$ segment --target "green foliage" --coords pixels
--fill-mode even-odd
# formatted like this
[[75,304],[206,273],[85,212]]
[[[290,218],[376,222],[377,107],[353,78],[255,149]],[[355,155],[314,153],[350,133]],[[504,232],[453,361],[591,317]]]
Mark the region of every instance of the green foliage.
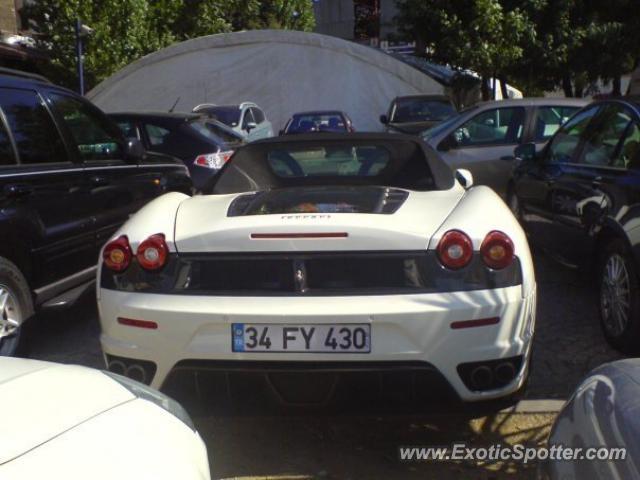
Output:
[[86,82],[89,88],[136,59],[178,41],[205,35],[241,30],[262,28],[311,30],[315,23],[311,0],[88,0],[39,0],[24,7],[24,15],[38,34],[36,38],[41,47],[49,53],[51,62],[46,73],[55,81],[72,87],[76,85],[75,21],[78,17],[95,31],[85,41],[85,68]]
[[635,0],[552,0],[396,0],[399,9],[398,26],[405,36],[417,40],[421,51],[433,60],[463,69],[472,69],[484,76],[507,78],[528,93],[537,94],[563,85],[567,94],[581,96],[588,87],[599,79],[606,81],[612,80],[633,69],[640,54],[640,9]]

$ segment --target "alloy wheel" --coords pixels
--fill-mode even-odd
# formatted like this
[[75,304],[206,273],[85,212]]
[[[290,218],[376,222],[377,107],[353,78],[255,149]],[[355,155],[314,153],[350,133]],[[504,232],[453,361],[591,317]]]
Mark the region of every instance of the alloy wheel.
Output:
[[4,338],[17,334],[23,319],[19,306],[18,300],[13,291],[4,285],[0,284],[0,344]]
[[619,254],[612,254],[607,260],[603,270],[601,290],[601,308],[604,327],[612,337],[617,337],[623,334],[627,328],[629,322],[630,314],[631,295],[629,274],[625,263],[625,259]]

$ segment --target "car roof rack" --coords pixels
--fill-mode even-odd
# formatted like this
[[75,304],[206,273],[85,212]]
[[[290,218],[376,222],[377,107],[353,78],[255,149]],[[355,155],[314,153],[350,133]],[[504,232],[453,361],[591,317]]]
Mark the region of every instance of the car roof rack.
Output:
[[38,74],[4,67],[0,67],[0,75],[5,75],[24,78],[45,82],[48,83],[52,83],[49,79],[43,76]]

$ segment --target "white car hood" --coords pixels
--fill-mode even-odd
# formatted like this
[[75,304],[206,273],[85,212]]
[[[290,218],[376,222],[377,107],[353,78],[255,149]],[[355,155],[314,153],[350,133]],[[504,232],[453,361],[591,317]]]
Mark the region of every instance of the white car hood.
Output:
[[116,406],[135,399],[134,395],[99,371],[77,366],[55,364],[15,358],[0,357],[0,397],[3,407],[4,413],[0,422],[0,465],[12,460],[93,417]]
[[[307,213],[227,216],[229,207],[238,194],[201,196],[194,197],[181,203],[177,213],[175,229],[175,246],[178,252],[236,252],[259,251],[319,251],[354,250],[369,251],[392,250],[423,250],[427,248],[430,239],[465,194],[459,185],[445,191],[411,192],[400,208],[393,214],[349,213]],[[311,234],[316,233],[344,233],[348,235],[334,238],[291,238],[261,239],[251,238],[256,234]]]

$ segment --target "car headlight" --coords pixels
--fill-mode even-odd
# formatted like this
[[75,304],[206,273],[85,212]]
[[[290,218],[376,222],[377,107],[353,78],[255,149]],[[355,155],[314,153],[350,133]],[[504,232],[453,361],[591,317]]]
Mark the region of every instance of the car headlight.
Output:
[[196,430],[191,418],[184,408],[176,401],[156,390],[136,381],[115,373],[107,371],[101,372],[120,384],[134,395],[139,398],[149,401],[157,405],[180,420],[192,430]]

